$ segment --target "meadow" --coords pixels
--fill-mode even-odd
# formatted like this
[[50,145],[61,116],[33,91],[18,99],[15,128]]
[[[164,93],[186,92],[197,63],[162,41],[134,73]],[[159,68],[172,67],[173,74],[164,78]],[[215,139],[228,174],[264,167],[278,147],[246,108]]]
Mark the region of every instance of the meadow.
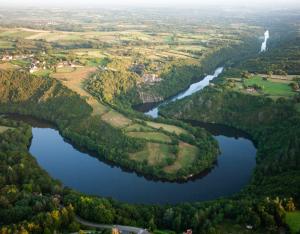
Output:
[[255,76],[244,80],[244,84],[248,86],[252,86],[255,85],[261,88],[263,94],[269,95],[275,97],[290,97],[294,95],[295,95],[295,93],[292,89],[290,85],[291,81],[284,81],[276,79],[269,79],[265,80],[260,76]]

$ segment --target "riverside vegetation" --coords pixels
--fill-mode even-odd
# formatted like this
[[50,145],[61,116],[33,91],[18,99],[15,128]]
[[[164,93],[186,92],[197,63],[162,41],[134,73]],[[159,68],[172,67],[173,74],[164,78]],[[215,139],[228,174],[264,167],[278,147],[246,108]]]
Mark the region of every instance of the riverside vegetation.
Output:
[[[165,116],[171,116],[183,120],[194,120],[212,123],[216,123],[234,127],[243,130],[251,135],[258,147],[257,156],[257,165],[251,183],[245,188],[241,194],[245,196],[254,196],[258,198],[267,196],[290,197],[294,198],[298,205],[300,201],[300,192],[298,184],[300,183],[299,138],[300,134],[299,129],[300,118],[299,111],[299,104],[300,98],[298,89],[293,88],[299,83],[293,67],[294,60],[285,61],[285,67],[289,69],[279,75],[274,75],[268,64],[263,70],[268,72],[263,78],[255,74],[251,74],[244,70],[246,61],[229,69],[223,74],[221,79],[217,80],[214,86],[208,87],[201,92],[183,100],[178,101],[162,108],[160,113]],[[292,54],[296,51],[288,48],[295,48],[297,43],[292,39],[291,43],[283,44],[274,51],[263,54],[258,60],[263,59],[274,65],[270,67],[277,69],[276,65],[280,56],[285,56],[292,57],[287,51]],[[257,70],[252,70],[252,72],[262,72],[262,70],[258,65]],[[291,75],[287,74],[291,71]]]
[[[256,168],[250,184],[241,192],[231,197],[206,202],[184,203],[176,205],[136,205],[123,203],[107,198],[88,196],[62,186],[59,182],[52,179],[41,169],[28,151],[31,136],[30,125],[0,118],[0,226],[0,233],[34,233],[75,232],[85,228],[76,222],[74,215],[99,223],[128,225],[146,227],[151,230],[168,229],[179,233],[190,227],[196,233],[249,233],[245,226],[251,226],[254,233],[273,233],[283,226],[298,232],[299,182],[299,95],[297,91],[297,53],[299,49],[294,34],[286,34],[283,29],[277,37],[290,42],[285,48],[254,56],[259,41],[254,39],[253,34],[262,32],[258,18],[249,20],[237,13],[238,21],[245,23],[241,28],[232,23],[232,18],[225,14],[221,26],[214,24],[214,29],[201,34],[207,27],[206,22],[200,27],[191,26],[192,31],[186,31],[186,24],[169,23],[163,26],[157,21],[146,25],[147,30],[129,30],[133,26],[138,29],[142,26],[131,20],[125,25],[115,23],[114,12],[107,14],[105,28],[97,23],[97,14],[93,11],[70,15],[70,24],[46,24],[41,28],[39,24],[23,22],[19,17],[35,18],[27,11],[20,13],[0,10],[3,15],[10,14],[15,17],[4,17],[0,34],[0,50],[3,57],[12,54],[16,58],[0,64],[0,112],[4,114],[11,113],[30,115],[54,123],[62,135],[76,145],[96,152],[98,157],[141,173],[168,180],[185,179],[191,174],[196,174],[210,167],[218,156],[218,147],[211,135],[202,129],[192,127],[176,119],[193,120],[225,124],[244,130],[252,136],[258,147]],[[159,101],[178,92],[188,86],[190,82],[226,60],[229,67],[215,86],[207,88],[202,92],[162,108],[161,113],[168,118],[160,118],[155,121],[133,111],[131,105],[146,102]],[[144,73],[157,73],[162,80],[154,83],[141,82]],[[291,25],[290,20],[279,14],[280,22],[271,29],[281,28],[285,24]],[[59,20],[69,13],[52,10],[46,14],[55,14]],[[139,14],[138,22],[149,22],[149,13]],[[273,75],[284,76],[284,72],[294,76],[282,81]],[[30,64],[38,67],[30,75],[29,70]],[[173,34],[162,33],[177,28],[181,29]],[[262,60],[266,65],[261,69],[256,68]],[[37,14],[42,19],[45,12],[41,10]],[[281,62],[284,57],[296,58]],[[87,15],[91,15],[90,20],[84,20]],[[126,33],[122,33],[123,27],[127,28]]]
[[[282,222],[285,212],[295,210],[293,199],[251,199],[246,197],[242,199],[234,200],[225,199],[212,202],[205,202],[172,206],[140,205],[132,205],[115,201],[110,199],[87,196],[62,187],[60,183],[50,178],[38,165],[33,157],[29,155],[27,148],[30,142],[31,133],[29,125],[5,119],[0,119],[0,125],[9,128],[1,133],[1,140],[0,144],[1,170],[0,210],[1,224],[0,233],[34,233],[73,232],[85,227],[78,225],[74,217],[75,213],[88,220],[108,224],[116,223],[120,224],[147,227],[153,230],[157,228],[170,229],[179,231],[188,226],[193,228],[197,233],[212,233],[226,230],[230,232],[243,232],[243,227],[232,223],[250,223],[259,231],[260,224],[265,226],[266,230],[275,230],[277,223]],[[64,203],[65,209],[60,205]]]
[[[183,124],[180,128],[172,125],[152,122],[147,123],[142,120],[134,119],[128,119],[112,109],[103,115],[94,115],[91,107],[76,93],[68,89],[59,82],[51,78],[45,78],[33,77],[26,72],[17,70],[9,70],[11,71],[0,70],[1,94],[1,113],[15,113],[33,116],[54,123],[63,135],[77,145],[92,151],[96,152],[99,157],[144,174],[157,177],[171,180],[184,179],[191,174],[196,174],[210,167],[218,154],[218,148],[216,143],[212,137],[202,129],[197,128],[193,128]],[[123,117],[125,123],[117,127],[113,126],[110,121],[118,121],[117,116]],[[189,157],[190,160],[182,160],[183,157]],[[156,149],[156,151],[149,150]]]

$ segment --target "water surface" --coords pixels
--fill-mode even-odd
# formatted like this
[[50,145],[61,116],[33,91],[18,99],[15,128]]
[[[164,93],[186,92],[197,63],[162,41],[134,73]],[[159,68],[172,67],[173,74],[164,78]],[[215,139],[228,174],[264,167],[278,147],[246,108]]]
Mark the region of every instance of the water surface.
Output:
[[37,160],[40,166],[46,170],[52,177],[60,180],[65,185],[84,193],[114,198],[123,201],[133,203],[157,203],[161,204],[200,201],[209,200],[231,195],[237,192],[248,183],[255,165],[255,159],[256,149],[251,141],[242,135],[228,136],[218,133],[215,137],[219,144],[221,153],[214,168],[204,177],[194,178],[194,180],[183,183],[155,181],[147,179],[132,172],[127,172],[118,167],[111,166],[86,153],[80,152],[62,138],[57,130],[44,126],[33,127],[33,137],[30,152]]
[[[165,101],[160,104],[157,105],[149,110],[145,112],[145,115],[151,116],[153,118],[157,118],[158,116],[158,111],[160,106],[166,105],[171,102],[173,102],[177,100],[180,100],[197,92],[209,85],[210,81],[217,77],[222,73],[224,68],[222,67],[220,67],[216,69],[212,75],[208,75],[203,78],[202,80],[197,82],[190,85],[189,88],[184,91]],[[141,104],[140,106],[141,110],[143,105],[142,106]],[[146,105],[148,104],[143,104]]]

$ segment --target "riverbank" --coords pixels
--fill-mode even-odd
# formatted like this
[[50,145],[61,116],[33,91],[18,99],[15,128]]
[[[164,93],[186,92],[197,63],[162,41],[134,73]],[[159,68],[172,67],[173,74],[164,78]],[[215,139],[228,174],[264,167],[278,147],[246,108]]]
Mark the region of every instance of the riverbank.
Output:
[[124,170],[114,165],[99,161],[87,152],[81,151],[73,147],[61,137],[57,131],[47,128],[33,127],[33,138],[30,150],[31,154],[37,159],[41,167],[45,169],[51,176],[63,182],[63,184],[86,194],[90,194],[108,197],[112,197],[118,200],[132,203],[153,204],[159,204],[189,202],[210,200],[225,196],[229,196],[238,191],[249,182],[250,177],[255,165],[255,155],[256,151],[254,146],[250,140],[244,138],[243,133],[236,132],[235,137],[226,137],[228,129],[224,129],[223,135],[214,137],[220,146],[221,154],[213,168],[199,175],[195,175],[187,181],[175,181],[171,182],[159,180],[155,180],[155,177],[146,177],[136,174],[131,171]]
[[[215,161],[219,153],[216,141],[204,130],[185,125],[176,125],[169,123],[148,121],[124,115],[106,105],[107,111],[102,114],[95,112],[93,106],[88,105],[83,97],[75,91],[81,86],[76,85],[74,91],[67,88],[55,79],[47,78],[31,77],[28,73],[17,71],[8,71],[1,73],[1,83],[8,88],[1,101],[1,113],[16,113],[26,115],[31,115],[37,118],[49,121],[55,124],[64,138],[68,139],[79,148],[84,148],[96,153],[97,157],[123,167],[154,178],[171,181],[188,180],[211,167]],[[14,100],[10,100],[9,92],[13,92],[20,86],[23,90],[15,96]],[[9,79],[13,79],[13,85],[7,86]],[[33,87],[27,90],[22,87]],[[99,101],[94,98],[95,102]]]
[[[280,192],[280,194],[287,196],[293,196],[298,193],[298,189],[293,189],[285,190],[282,183],[291,183],[288,187],[294,187],[295,179],[283,182],[282,179],[288,177],[295,178],[295,173],[297,174],[298,161],[295,157],[291,158],[285,157],[286,154],[282,154],[282,146],[287,152],[299,150],[295,141],[295,137],[299,134],[296,130],[298,123],[299,114],[294,108],[295,103],[291,100],[284,100],[277,102],[269,98],[236,92],[224,87],[217,86],[206,88],[201,92],[189,98],[169,104],[168,106],[163,107],[161,111],[164,116],[213,123],[223,124],[241,129],[250,134],[257,143],[258,148],[257,157],[257,166],[252,181],[245,191],[254,192],[257,196],[267,194]],[[276,181],[280,184],[277,188],[270,185]],[[261,189],[264,186],[269,189]],[[280,177],[281,172],[284,176]],[[280,148],[276,147],[280,144]]]

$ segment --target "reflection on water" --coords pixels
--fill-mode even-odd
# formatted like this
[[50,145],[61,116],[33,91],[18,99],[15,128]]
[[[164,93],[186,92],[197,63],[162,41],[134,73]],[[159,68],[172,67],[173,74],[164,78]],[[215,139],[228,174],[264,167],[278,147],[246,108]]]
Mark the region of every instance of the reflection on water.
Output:
[[227,137],[226,134],[215,136],[219,144],[221,150],[221,154],[215,167],[204,177],[182,183],[166,182],[149,180],[134,173],[124,171],[118,167],[114,167],[98,160],[86,153],[80,152],[62,138],[57,130],[50,128],[46,128],[34,127],[32,143],[30,149],[31,154],[35,157],[40,165],[53,177],[62,181],[64,185],[85,193],[90,194],[114,198],[123,201],[134,203],[176,203],[188,201],[196,201],[209,200],[230,195],[238,191],[248,183],[252,172],[255,166],[255,158],[256,150],[253,144],[250,140],[243,137]]

